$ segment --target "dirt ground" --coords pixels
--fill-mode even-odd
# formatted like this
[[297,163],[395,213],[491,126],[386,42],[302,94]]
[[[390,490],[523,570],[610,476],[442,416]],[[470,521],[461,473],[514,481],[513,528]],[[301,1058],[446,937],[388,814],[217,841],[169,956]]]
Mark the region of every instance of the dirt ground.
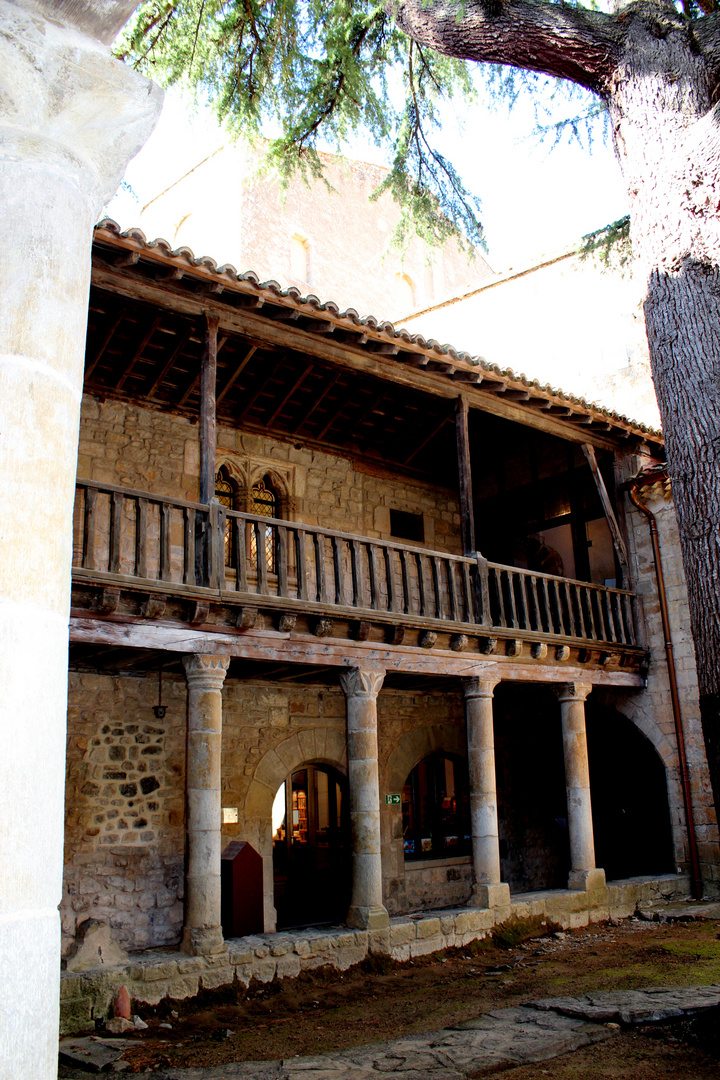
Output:
[[[320,1053],[447,1027],[488,1011],[544,997],[577,994],[593,990],[630,989],[651,986],[685,986],[720,983],[720,924],[712,921],[657,923],[632,919],[616,925],[605,924],[567,933],[552,933],[518,942],[518,928],[496,941],[475,942],[471,946],[400,964],[374,957],[343,974],[322,968],[293,980],[208,993],[192,1002],[163,1002],[154,1009],[138,1006],[137,1011],[150,1026],[132,1039],[138,1044],[124,1053],[133,1073],[157,1068],[220,1065],[230,1061],[272,1059]],[[720,1077],[720,1017],[717,1010],[694,1020],[621,1031],[607,1041],[548,1062],[505,1070],[508,1080],[624,1078],[635,1080],[708,1080]]]

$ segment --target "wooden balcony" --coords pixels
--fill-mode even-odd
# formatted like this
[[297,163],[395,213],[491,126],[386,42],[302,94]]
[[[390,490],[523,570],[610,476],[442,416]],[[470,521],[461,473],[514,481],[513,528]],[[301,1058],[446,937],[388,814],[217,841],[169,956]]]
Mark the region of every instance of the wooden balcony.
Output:
[[547,646],[554,646],[557,659],[566,659],[571,648],[582,662],[640,667],[645,656],[636,639],[633,593],[489,562],[480,556],[466,557],[228,510],[216,502],[204,505],[86,480],[77,480],[73,568],[73,612],[103,616],[170,620],[197,626],[251,628],[262,618],[265,626],[284,630],[306,628],[317,637],[336,636],[365,640],[373,633],[389,644],[409,644],[491,654],[504,642],[506,654],[528,642],[533,658],[547,656]]

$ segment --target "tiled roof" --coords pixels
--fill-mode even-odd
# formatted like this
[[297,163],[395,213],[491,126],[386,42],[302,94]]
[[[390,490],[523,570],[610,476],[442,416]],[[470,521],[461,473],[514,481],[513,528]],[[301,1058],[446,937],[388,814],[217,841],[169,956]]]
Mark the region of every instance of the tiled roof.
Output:
[[122,249],[128,253],[128,262],[135,263],[141,257],[176,268],[180,277],[187,273],[210,280],[214,293],[238,292],[255,296],[259,302],[292,309],[300,318],[333,323],[333,329],[355,331],[360,343],[375,354],[444,374],[458,383],[485,384],[490,389],[502,389],[503,396],[543,409],[562,408],[571,413],[570,421],[608,425],[617,432],[662,443],[662,433],[618,413],[574,395],[488,362],[482,356],[472,356],[447,344],[415,334],[369,315],[362,318],[352,307],[343,311],[332,301],[323,302],[314,295],[303,296],[296,287],[284,289],[275,280],[261,281],[252,270],[240,274],[232,264],[219,265],[208,256],[197,257],[189,247],[174,248],[164,239],[148,240],[140,229],[134,228],[124,231],[113,220],[106,218],[95,227],[95,242]]

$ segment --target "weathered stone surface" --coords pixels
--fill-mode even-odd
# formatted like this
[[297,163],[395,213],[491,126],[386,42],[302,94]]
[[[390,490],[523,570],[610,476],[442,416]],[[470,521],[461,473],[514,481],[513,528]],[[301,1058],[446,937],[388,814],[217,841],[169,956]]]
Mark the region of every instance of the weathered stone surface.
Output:
[[112,938],[108,924],[90,918],[78,927],[77,937],[66,963],[67,971],[81,972],[100,968],[113,967],[125,964],[128,960],[128,955]]
[[90,1037],[65,1039],[60,1041],[59,1052],[60,1062],[65,1065],[74,1066],[89,1072],[100,1072],[105,1071],[115,1062],[120,1060],[123,1055],[123,1050],[109,1047],[95,1037]]

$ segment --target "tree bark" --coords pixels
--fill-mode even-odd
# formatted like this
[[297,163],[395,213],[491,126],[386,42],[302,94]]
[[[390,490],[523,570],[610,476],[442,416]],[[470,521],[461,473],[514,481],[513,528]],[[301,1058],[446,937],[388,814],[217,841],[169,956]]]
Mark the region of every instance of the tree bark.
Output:
[[680,534],[698,671],[702,720],[716,805],[720,806],[720,108],[712,105],[720,95],[720,12],[689,20],[665,0],[641,0],[620,8],[612,15],[536,0],[468,0],[459,12],[434,0],[401,0],[397,16],[401,27],[416,40],[451,56],[509,65],[567,79],[593,90],[606,102],[611,117],[614,142],[630,199],[632,243],[637,275],[646,282],[645,314],[651,364],[661,414]]

